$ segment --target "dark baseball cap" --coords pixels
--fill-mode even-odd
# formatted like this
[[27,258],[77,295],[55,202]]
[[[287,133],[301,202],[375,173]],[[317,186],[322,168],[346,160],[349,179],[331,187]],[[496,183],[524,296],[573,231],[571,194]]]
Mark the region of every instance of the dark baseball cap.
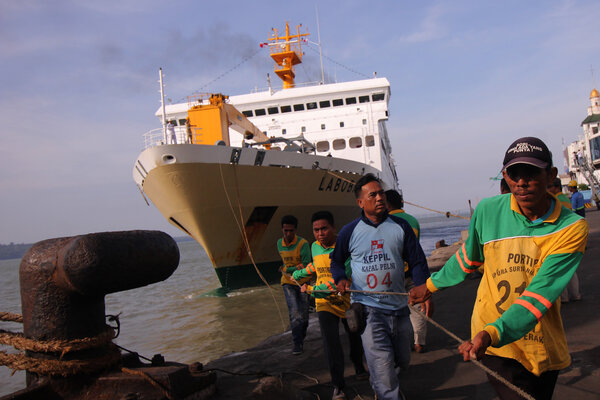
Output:
[[515,164],[528,164],[540,168],[546,168],[552,165],[552,154],[544,142],[538,138],[532,137],[525,137],[518,139],[511,144],[505,154],[503,162],[503,170]]

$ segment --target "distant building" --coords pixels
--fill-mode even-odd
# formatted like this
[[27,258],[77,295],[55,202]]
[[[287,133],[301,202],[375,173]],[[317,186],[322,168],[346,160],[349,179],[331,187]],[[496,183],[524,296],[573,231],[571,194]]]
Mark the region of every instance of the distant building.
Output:
[[567,166],[567,170],[568,176],[561,176],[561,180],[573,179],[580,183],[586,183],[592,188],[595,186],[593,180],[600,181],[600,92],[594,88],[590,94],[590,105],[587,109],[587,116],[581,123],[583,130],[583,135],[579,136],[578,140],[568,145],[564,154]]

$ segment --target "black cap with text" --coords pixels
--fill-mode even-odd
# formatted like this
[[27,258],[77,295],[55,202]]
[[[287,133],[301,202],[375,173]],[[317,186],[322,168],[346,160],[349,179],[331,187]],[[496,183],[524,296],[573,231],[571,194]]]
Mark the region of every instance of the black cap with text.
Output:
[[552,165],[552,155],[545,143],[538,138],[532,137],[525,137],[518,139],[511,144],[506,152],[503,163],[503,170],[514,164],[529,164],[541,168],[546,168]]

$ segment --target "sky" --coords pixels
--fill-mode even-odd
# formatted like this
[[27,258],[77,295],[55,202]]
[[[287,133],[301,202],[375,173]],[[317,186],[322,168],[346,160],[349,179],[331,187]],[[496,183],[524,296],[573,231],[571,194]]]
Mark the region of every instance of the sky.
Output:
[[[197,91],[235,95],[266,87],[267,72],[275,79],[268,51],[260,48],[273,27],[283,30],[286,21],[308,30],[312,42],[321,41],[327,81],[361,80],[374,74],[391,82],[389,129],[400,185],[407,201],[442,211],[461,210],[499,192],[498,182],[489,179],[499,173],[504,152],[517,137],[536,136],[548,143],[558,168],[563,171],[562,148],[583,133],[580,123],[585,118],[591,89],[598,86],[600,46],[598,20],[600,1],[482,1],[478,0],[418,1],[329,1],[297,2],[232,0],[228,2],[135,0],[120,1],[46,0],[0,0],[0,119],[4,127],[0,149],[0,243],[30,243],[49,238],[112,230],[157,229],[178,237],[183,234],[166,222],[154,206],[147,206],[132,178],[133,165],[143,146],[142,134],[161,125],[154,115],[160,104],[158,68],[164,68],[166,97],[176,102]],[[305,47],[304,63],[297,67],[297,82],[320,79],[318,48],[314,44]],[[407,205],[408,213],[420,214],[424,211]]]

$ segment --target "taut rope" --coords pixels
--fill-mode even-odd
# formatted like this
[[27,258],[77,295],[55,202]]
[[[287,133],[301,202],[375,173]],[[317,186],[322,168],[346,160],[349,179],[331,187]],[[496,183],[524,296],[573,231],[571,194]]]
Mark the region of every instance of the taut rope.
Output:
[[238,206],[240,217],[240,219],[238,220],[226,187],[221,164],[219,162],[219,167],[222,185],[231,211],[237,226],[242,236],[247,253],[258,275],[262,281],[267,287],[278,312],[282,324],[282,328],[285,332],[286,325],[278,303],[273,293],[273,290],[258,268],[253,257],[246,231],[243,226],[243,222],[244,220],[240,200],[237,175],[235,167],[233,168],[233,172],[235,180],[235,187],[237,192]]
[[[496,372],[487,367],[477,360],[471,359],[470,361],[475,365],[517,393],[522,397],[528,400],[535,400],[532,396],[527,393],[501,376]],[[420,316],[455,340],[460,344],[461,344],[465,341],[422,312],[416,307],[409,304],[411,311],[418,313]],[[383,294],[404,296],[408,296],[409,293],[399,292],[380,292],[360,290],[346,290],[346,292],[372,294]],[[314,292],[327,292],[331,293],[331,290],[314,290]]]
[[[446,212],[433,209],[413,203],[404,200],[404,203],[407,204],[430,211],[444,215],[448,218],[451,217],[459,218],[467,220],[468,220],[472,219],[469,217],[462,216],[455,214],[451,213],[447,210]],[[345,181],[349,183],[355,184],[355,182],[341,176],[330,171],[331,170],[326,170],[327,173],[337,178]]]

